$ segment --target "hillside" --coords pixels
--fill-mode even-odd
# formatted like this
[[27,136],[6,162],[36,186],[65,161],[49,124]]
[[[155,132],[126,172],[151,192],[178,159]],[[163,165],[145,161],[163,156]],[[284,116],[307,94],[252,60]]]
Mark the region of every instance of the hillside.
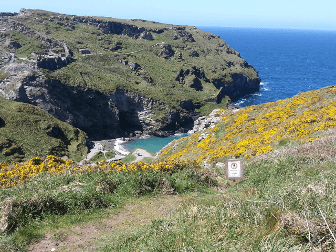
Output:
[[291,98],[263,104],[242,108],[238,110],[217,110],[212,114],[212,118],[204,118],[204,120],[211,120],[215,119],[218,123],[210,128],[195,133],[191,135],[174,141],[168,146],[161,150],[159,159],[164,159],[173,160],[180,159],[184,160],[195,159],[199,162],[207,162],[211,164],[222,162],[226,159],[239,157],[248,158],[267,153],[282,146],[293,146],[308,142],[314,141],[324,134],[325,130],[336,125],[336,103],[335,98],[336,90],[335,86],[332,86],[313,91],[301,93]]
[[5,162],[29,160],[34,157],[44,157],[48,155],[55,155],[61,157],[66,156],[79,162],[87,152],[86,142],[87,136],[83,131],[75,128],[70,125],[59,120],[50,115],[41,109],[32,105],[19,102],[15,102],[0,98],[0,159],[1,163]]
[[[336,230],[336,203],[334,195],[336,178],[335,152],[335,134],[336,116],[335,85],[317,90],[299,94],[291,98],[270,103],[233,110],[216,110],[208,116],[199,119],[194,128],[206,128],[186,137],[174,141],[161,152],[156,161],[148,163],[139,162],[128,164],[102,161],[92,166],[81,165],[73,161],[49,156],[45,160],[34,158],[23,163],[1,164],[0,181],[1,220],[0,227],[0,249],[4,251],[49,250],[55,248],[67,251],[85,250],[106,251],[196,251],[334,251],[336,246],[335,234]],[[234,156],[244,159],[244,177],[241,182],[226,180],[223,161]]]
[[23,9],[16,15],[3,14],[0,18],[0,52],[2,56],[0,63],[0,94],[7,99],[29,103],[36,105],[59,119],[87,132],[91,139],[100,139],[127,136],[137,131],[145,134],[168,135],[178,131],[185,131],[191,128],[194,120],[202,114],[206,114],[216,107],[227,108],[228,96],[233,100],[258,90],[260,81],[256,70],[240,57],[239,53],[235,51],[219,37],[191,26],[172,25],[142,20],[122,20],[110,18],[67,15],[39,10],[29,10]]

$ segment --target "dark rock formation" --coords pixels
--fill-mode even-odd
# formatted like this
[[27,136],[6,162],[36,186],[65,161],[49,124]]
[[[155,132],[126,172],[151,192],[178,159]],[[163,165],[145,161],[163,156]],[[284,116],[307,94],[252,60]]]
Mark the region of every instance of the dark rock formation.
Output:
[[130,67],[132,71],[136,71],[141,68],[139,64],[131,62],[128,63],[128,64]]
[[[194,66],[190,69],[192,70],[188,69],[185,70],[181,69],[176,78],[177,81],[179,81],[179,83],[183,84],[184,82],[185,77],[189,75],[193,75],[199,79],[203,80],[207,82],[209,82],[209,80],[205,75],[203,68],[198,68],[195,66]],[[198,82],[197,80],[196,82]]]
[[127,35],[128,36],[136,39],[139,38],[149,40],[153,40],[152,34],[145,28],[143,27],[138,27],[134,25],[127,24],[119,22],[105,21],[97,19],[90,17],[86,17],[72,16],[71,19],[74,23],[86,23],[89,25],[95,26],[104,33],[107,34]]
[[14,13],[8,12],[7,12],[0,12],[0,17],[9,17],[16,16],[19,14],[15,12]]
[[6,124],[4,120],[0,117],[0,128],[5,126]]
[[66,136],[62,130],[58,125],[54,125],[54,126],[49,125],[43,130],[46,130],[47,135],[51,137],[60,139],[61,140],[66,144],[69,144],[69,141]]
[[158,56],[160,56],[164,58],[168,58],[174,56],[175,52],[172,48],[171,45],[167,44],[163,44],[165,45],[161,45],[162,50],[159,54]]
[[114,46],[110,48],[110,51],[115,51],[119,50],[123,48],[122,45],[122,43],[120,42],[116,42]]
[[[92,90],[73,87],[65,85],[59,82],[46,79],[42,76],[29,74],[27,75],[14,75],[6,82],[0,83],[0,94],[8,99],[32,104],[41,108],[45,111],[59,119],[72,125],[86,132],[91,140],[97,140],[129,136],[129,134],[140,131],[146,134],[162,136],[167,136],[173,133],[177,130],[182,131],[186,131],[192,127],[193,120],[197,117],[197,113],[181,116],[179,111],[168,113],[162,122],[151,119],[153,112],[153,106],[158,107],[162,107],[162,110],[168,110],[167,105],[125,90],[118,90],[112,94],[107,94]],[[62,133],[55,128],[51,127],[46,129],[49,135],[57,138],[62,137]],[[14,88],[9,89],[7,88],[15,83]]]
[[79,49],[79,52],[82,54],[91,54],[90,50],[88,49]]
[[66,66],[73,61],[69,56],[67,57],[54,56],[50,56],[40,57],[40,55],[37,59],[37,66],[40,68],[48,69],[50,70],[54,70],[59,69]]
[[176,31],[178,32],[176,33],[174,39],[177,40],[175,39],[180,39],[184,41],[185,42],[195,42],[195,41],[191,33],[184,30],[180,31]]
[[196,77],[194,78],[193,79],[190,84],[190,87],[196,90],[197,91],[202,91],[203,89],[203,87],[201,81]]
[[147,31],[145,31],[141,33],[139,37],[141,39],[145,39],[151,41],[153,40],[153,37],[151,33]]
[[232,77],[232,82],[228,83],[222,79],[214,79],[213,83],[220,91],[217,98],[217,103],[220,103],[222,99],[226,96],[229,96],[232,101],[236,101],[240,98],[248,94],[259,91],[260,84],[260,80],[259,78],[255,79],[252,80],[245,76],[240,74],[233,74]]
[[190,56],[195,57],[199,57],[199,53],[197,51],[193,51],[190,55]]
[[194,75],[200,79],[205,80],[203,81],[209,82],[209,80],[205,75],[203,68],[198,68],[195,66],[193,66],[191,71],[190,74],[193,75]]
[[18,42],[14,41],[9,39],[9,40],[6,41],[4,45],[9,49],[18,49],[22,47]]
[[204,105],[200,103],[195,103],[192,101],[185,101],[180,103],[181,108],[182,108],[188,111],[195,111],[193,110],[198,109],[202,107]]

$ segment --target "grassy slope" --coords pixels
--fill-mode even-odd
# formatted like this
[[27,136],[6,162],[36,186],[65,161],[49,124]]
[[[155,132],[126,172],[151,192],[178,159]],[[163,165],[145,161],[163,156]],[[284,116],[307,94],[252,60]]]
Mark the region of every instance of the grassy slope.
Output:
[[[64,40],[74,54],[75,62],[62,69],[53,72],[47,73],[48,77],[57,79],[68,85],[85,87],[107,92],[113,92],[118,88],[127,89],[168,104],[172,107],[179,107],[181,101],[190,100],[206,104],[203,100],[216,97],[218,91],[212,84],[202,80],[203,91],[196,91],[188,86],[191,80],[186,77],[186,83],[182,85],[176,80],[177,74],[181,69],[186,70],[194,66],[203,68],[206,76],[210,80],[222,78],[228,82],[232,81],[231,73],[241,73],[252,79],[257,78],[257,72],[250,66],[244,67],[245,61],[238,57],[236,52],[227,45],[222,39],[214,37],[210,39],[206,37],[212,34],[185,25],[187,31],[193,36],[196,42],[187,42],[184,37],[174,40],[174,36],[179,31],[167,30],[160,34],[152,32],[155,40],[134,39],[127,36],[104,34],[94,26],[81,23],[77,24],[70,20],[66,21],[59,21],[56,17],[53,22],[48,20],[51,15],[56,16],[60,14],[48,12],[31,10],[32,14],[22,21],[29,27],[60,40]],[[127,23],[144,27],[149,30],[173,27],[173,25],[161,24],[148,21],[117,20],[110,18],[98,18],[103,20]],[[156,56],[163,49],[154,45],[165,41],[171,45],[174,51],[182,53],[182,60],[178,59],[176,55],[167,59]],[[29,50],[25,43],[32,38],[12,32],[13,38],[24,46],[14,52],[21,54],[33,52],[38,46],[37,41]],[[121,59],[140,64],[141,68],[137,74],[131,70],[129,66],[125,66],[117,61]],[[82,48],[89,48],[93,56],[84,57],[77,51]],[[117,42],[121,42],[123,48],[111,53],[110,49]],[[191,57],[193,51],[199,52],[199,57]],[[147,83],[144,78],[151,78],[154,83]],[[67,27],[68,23],[74,25],[75,29]],[[144,75],[143,79],[139,74]]]
[[[54,211],[71,211],[64,216],[46,214],[44,221],[27,222],[13,233],[0,235],[0,247],[6,251],[18,250],[22,251],[27,244],[47,238],[51,245],[68,243],[67,251],[73,251],[85,245],[96,251],[182,251],[227,251],[231,250],[240,251],[310,251],[333,251],[335,246],[326,222],[335,234],[336,228],[334,191],[336,182],[335,147],[336,141],[334,136],[335,130],[330,130],[326,137],[297,147],[256,158],[245,163],[244,179],[240,184],[224,180],[224,170],[213,168],[218,183],[217,190],[205,190],[197,184],[206,182],[196,178],[192,170],[163,175],[156,173],[113,174],[109,175],[99,172],[83,174],[61,175],[40,174],[30,182],[0,192],[3,198],[16,197],[15,211],[21,213],[19,220],[33,209],[39,218],[39,204],[44,204],[44,211],[48,211],[51,199],[58,201],[58,206],[62,206],[61,202],[67,201],[63,208],[55,208]],[[180,200],[171,206],[172,213],[168,216],[151,212],[156,203],[156,199],[140,196],[153,193],[157,195],[175,192],[181,193]],[[99,226],[99,231],[88,238],[84,232],[78,234],[78,230],[94,229]],[[98,204],[120,205],[119,209],[93,210],[102,206]],[[162,180],[163,176],[169,180],[173,188],[165,186],[157,182]],[[123,221],[123,216],[132,219],[131,223]],[[70,243],[83,238],[83,243]],[[163,200],[169,201],[169,196],[161,196]],[[19,207],[30,210],[20,212]],[[157,211],[162,213],[164,204]],[[89,211],[78,211],[89,207]],[[136,201],[141,202],[141,210],[139,205]],[[115,193],[107,193],[111,189]],[[35,194],[34,200],[29,198]],[[143,217],[143,221],[136,221]]]
[[336,125],[336,103],[335,98],[336,88],[333,86],[298,94],[292,98],[264,104],[242,108],[238,111],[220,110],[217,115],[221,120],[214,128],[199,132],[189,136],[176,140],[168,147],[162,150],[160,158],[165,159],[195,159],[199,162],[204,161],[214,164],[217,162],[222,162],[229,158],[236,158],[240,157],[247,158],[270,152],[275,148],[284,145],[296,145],[317,139],[327,128],[332,127]]
[[[13,161],[28,160],[33,157],[38,156],[43,157],[51,154],[59,156],[67,156],[75,160],[81,160],[83,155],[87,154],[86,139],[86,134],[78,129],[75,128],[66,123],[62,122],[40,109],[32,105],[10,101],[0,97],[0,115],[2,120],[2,124],[0,128],[0,152],[0,158],[1,162],[8,161]],[[58,136],[52,137],[47,134],[53,128],[45,129],[48,126],[58,126],[61,131]]]
[[[15,210],[22,214],[17,220],[33,211],[37,214],[35,218],[40,218],[39,204],[43,204],[45,221],[32,223],[28,222],[12,234],[2,234],[0,241],[2,248],[25,247],[27,243],[43,239],[45,232],[52,236],[52,242],[57,242],[61,233],[65,237],[73,236],[73,230],[77,230],[82,225],[91,226],[100,225],[109,210],[81,212],[78,218],[73,218],[72,211],[80,209],[92,209],[126,203],[135,196],[146,205],[143,209],[150,208],[153,201],[149,198],[143,199],[143,195],[177,194],[188,193],[182,196],[184,203],[174,205],[172,215],[158,217],[154,214],[151,223],[133,223],[132,227],[120,226],[112,230],[108,228],[100,231],[100,236],[90,240],[90,246],[96,251],[165,251],[173,249],[177,251],[193,250],[224,251],[233,250],[244,251],[332,251],[336,248],[332,236],[336,231],[336,202],[334,196],[336,179],[335,148],[336,141],[334,123],[334,86],[309,92],[288,99],[255,107],[242,109],[240,113],[228,115],[225,127],[230,128],[237,123],[244,124],[254,121],[256,131],[262,121],[251,119],[255,117],[267,119],[276,111],[278,120],[273,119],[272,129],[282,129],[283,134],[291,131],[290,125],[299,129],[291,135],[263,144],[272,144],[273,151],[260,153],[245,159],[244,178],[240,183],[225,180],[224,170],[213,165],[209,168],[189,167],[165,173],[147,171],[148,164],[141,164],[137,173],[101,173],[104,163],[87,173],[53,175],[46,173],[36,176],[32,181],[1,191],[2,199],[16,198]],[[61,218],[47,215],[47,211],[62,211],[70,213]],[[63,209],[50,208],[52,199],[62,203]],[[244,132],[250,128],[236,127],[239,131],[232,141],[240,142],[239,132]],[[278,106],[292,110],[293,113],[281,114]],[[219,136],[226,136],[220,123],[216,129]],[[238,120],[249,108],[251,113],[243,118],[248,122]],[[213,163],[224,160],[227,156],[217,159],[212,159]],[[38,200],[28,200],[35,194]],[[243,155],[250,154],[253,149],[249,149]],[[17,211],[23,207],[29,212]],[[264,123],[264,131],[268,133],[268,129]],[[282,128],[283,122],[289,128]],[[70,251],[77,248],[69,246]],[[142,216],[134,211],[133,215]],[[178,141],[184,143],[185,138]],[[206,190],[204,186],[213,188]],[[120,215],[112,215],[115,219]],[[68,204],[63,204],[68,199]],[[132,209],[138,208],[133,205]]]

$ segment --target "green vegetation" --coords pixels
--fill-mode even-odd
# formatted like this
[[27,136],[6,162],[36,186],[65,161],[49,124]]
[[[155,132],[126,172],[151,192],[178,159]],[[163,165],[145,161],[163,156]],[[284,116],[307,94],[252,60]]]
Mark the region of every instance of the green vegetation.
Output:
[[[108,174],[96,171],[80,174],[57,175],[39,174],[30,182],[1,191],[1,196],[14,198],[12,211],[18,212],[13,220],[17,229],[11,234],[1,234],[0,239],[0,246],[4,251],[17,250],[22,251],[30,242],[42,240],[46,233],[51,234],[55,243],[63,239],[70,239],[76,226],[106,226],[99,235],[90,241],[94,251],[165,251],[173,249],[177,251],[193,250],[226,251],[232,249],[239,251],[308,251],[313,250],[334,251],[335,245],[331,232],[335,233],[336,218],[334,192],[336,180],[335,149],[332,147],[336,144],[333,129],[327,137],[289,149],[280,149],[276,154],[258,157],[245,163],[243,181],[239,183],[224,180],[224,170],[213,167],[209,169],[188,168],[168,174],[158,173],[152,171],[129,173],[124,172]],[[133,221],[152,209],[156,199],[144,196],[167,194],[172,194],[179,193],[182,201],[176,202],[172,205],[173,211],[170,215],[149,214],[145,223],[119,224],[112,229],[108,228],[108,218],[118,218],[118,213],[125,211],[131,202],[131,212]],[[202,170],[209,175],[199,177],[192,175]],[[140,203],[145,204],[141,211],[137,209]],[[43,205],[43,212],[37,210]],[[117,206],[116,211],[108,210]],[[209,185],[214,189],[204,189]],[[34,215],[29,215],[29,211],[34,211]],[[161,183],[166,179],[169,183]],[[64,218],[58,214],[65,214]],[[169,200],[168,196],[162,198]]]
[[106,152],[105,153],[100,151],[100,152],[97,153],[89,160],[94,163],[97,162],[101,162],[99,161],[110,159],[115,157],[115,153],[110,151]]
[[[207,99],[216,99],[219,90],[212,84],[218,81],[227,84],[232,84],[232,74],[240,74],[255,81],[258,77],[254,68],[246,63],[242,58],[219,37],[191,26],[182,26],[163,24],[149,21],[129,20],[95,17],[93,19],[132,25],[133,26],[146,28],[152,35],[152,40],[140,39],[140,34],[126,35],[103,32],[95,22],[91,22],[92,18],[86,17],[84,23],[78,22],[70,16],[49,12],[29,9],[30,15],[19,19],[28,29],[23,32],[14,30],[5,33],[11,40],[21,44],[20,48],[9,50],[22,57],[32,57],[31,53],[40,54],[48,54],[49,49],[56,54],[65,53],[62,45],[59,41],[64,41],[73,56],[73,63],[55,71],[43,71],[48,78],[58,80],[67,85],[92,89],[108,93],[112,93],[119,89],[129,90],[167,105],[165,108],[155,108],[155,119],[162,120],[167,112],[181,109],[180,104],[184,101],[190,101],[207,106],[201,112],[208,111]],[[82,49],[89,49],[91,55],[83,55],[78,51]],[[137,69],[132,69],[125,62],[138,64]],[[201,85],[199,89],[191,86],[195,81]],[[46,49],[46,40],[50,48]],[[181,70],[184,74],[178,77]],[[217,106],[221,109],[225,104]],[[0,43],[5,43],[6,37]]]
[[100,151],[101,152],[97,152],[90,160],[92,162],[99,162],[105,159],[105,157],[104,153]]
[[98,251],[170,251],[227,251],[231,249],[238,251],[307,251],[311,248],[317,249],[321,247],[323,251],[334,251],[335,245],[332,236],[320,212],[319,207],[334,233],[336,220],[335,215],[334,185],[336,181],[336,163],[314,157],[302,156],[288,156],[270,160],[263,160],[251,162],[246,166],[244,181],[238,184],[227,182],[225,193],[214,193],[186,202],[168,218],[152,220],[152,224],[138,229],[128,230],[102,239],[101,244],[106,244]]
[[215,109],[227,109],[228,103],[230,99],[227,95],[222,101],[220,104],[210,103],[208,103],[203,106],[199,109],[195,110],[198,112],[202,115],[208,115]]
[[10,73],[5,73],[4,69],[1,69],[0,72],[0,81],[2,81],[6,78],[10,76]]
[[98,166],[86,172],[80,173],[64,173],[59,175],[45,172],[38,174],[29,182],[6,189],[0,189],[0,200],[6,203],[7,208],[2,208],[2,214],[6,216],[2,225],[6,224],[9,228],[8,233],[5,233],[0,236],[0,251],[21,250],[29,243],[42,238],[43,234],[39,231],[39,226],[43,226],[47,223],[40,223],[41,219],[56,224],[58,216],[68,214],[79,214],[83,216],[83,211],[90,210],[84,215],[92,213],[94,209],[105,208],[113,208],[121,204],[130,198],[161,194],[172,193],[178,194],[193,191],[205,191],[206,187],[216,184],[215,180],[211,178],[211,173],[208,171],[203,171],[199,166],[184,166],[179,169],[164,173],[149,170],[132,172],[106,172]]
[[123,163],[128,164],[136,160],[136,156],[134,154],[130,153],[126,156],[126,157],[121,160]]
[[142,162],[147,163],[151,163],[153,160],[153,158],[149,157],[144,157],[142,160]]
[[66,156],[77,161],[81,160],[87,152],[86,141],[87,136],[84,132],[69,125],[57,119],[35,106],[23,103],[15,102],[0,98],[0,113],[1,117],[0,138],[0,158],[1,162],[19,161],[26,160],[36,156],[43,157],[49,155]]
[[160,159],[183,160],[194,159],[198,162],[205,161],[214,165],[218,162],[222,162],[230,158],[250,158],[259,155],[269,153],[279,146],[291,146],[313,141],[319,138],[324,131],[323,130],[336,126],[336,103],[335,99],[336,89],[334,85],[317,90],[301,93],[291,98],[281,100],[242,108],[236,111],[228,110],[218,110],[214,115],[219,121],[215,126],[206,130],[197,132],[189,136],[176,140],[174,144],[162,149]]
[[[43,160],[34,156],[44,157],[48,155],[67,156],[79,162],[87,152],[85,133],[58,120],[32,105],[13,102],[0,98],[0,162],[6,162],[0,165],[0,208],[1,218],[0,251],[27,251],[32,244],[47,240],[59,249],[105,251],[312,251],[336,251],[336,211],[335,187],[336,181],[336,136],[336,87],[329,87],[300,94],[292,98],[233,111],[226,110],[228,97],[220,105],[205,101],[215,99],[219,91],[210,82],[219,78],[230,83],[233,74],[242,72],[251,79],[256,78],[256,72],[242,60],[221,40],[210,34],[188,26],[185,30],[169,29],[170,25],[138,20],[123,20],[122,22],[145,27],[155,36],[153,41],[131,38],[125,35],[105,34],[95,26],[68,20],[58,20],[53,12],[32,11],[31,19],[22,20],[30,27],[58,39],[64,39],[74,55],[75,62],[55,71],[42,70],[50,78],[59,80],[68,85],[90,88],[104,92],[113,92],[118,89],[126,89],[162,102],[164,105],[157,103],[153,117],[163,119],[165,111],[178,110],[182,101],[198,102],[204,105],[196,111],[205,115],[215,108],[223,108],[215,116],[222,118],[214,127],[174,141],[172,145],[162,150],[159,160],[144,159],[142,163],[132,163],[136,158],[132,152],[121,161],[108,163],[100,160],[114,157],[113,150],[97,153],[91,160],[97,165],[85,166],[72,161],[49,156]],[[240,156],[244,161],[244,179],[239,182],[225,179],[225,171],[219,162]],[[176,80],[177,73],[194,68],[203,70],[210,83],[201,78],[202,92],[189,87],[194,76],[184,76],[182,81]],[[28,46],[32,37],[13,32],[10,37],[23,47],[13,51],[24,55],[42,48],[38,43]],[[165,40],[177,54],[164,57],[162,45],[155,45]],[[137,63],[142,67],[134,71],[118,60]],[[77,51],[87,47],[93,55],[82,56]],[[74,243],[75,237],[83,243],[59,245],[67,241]],[[23,164],[9,162],[31,159]],[[6,73],[0,71],[0,79],[6,78]],[[160,34],[153,29],[165,29]],[[121,42],[121,48],[111,48]],[[82,236],[83,229],[88,233],[87,237]],[[63,51],[55,45],[55,52]],[[191,42],[189,34],[194,38],[196,42]],[[111,21],[119,20],[100,18]]]

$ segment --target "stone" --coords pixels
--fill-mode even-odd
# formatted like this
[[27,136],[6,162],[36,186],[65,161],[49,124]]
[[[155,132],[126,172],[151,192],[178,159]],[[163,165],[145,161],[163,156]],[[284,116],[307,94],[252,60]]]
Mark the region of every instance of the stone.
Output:
[[225,169],[225,163],[219,162],[218,163],[217,162],[215,166],[218,168],[222,168]]
[[182,59],[182,53],[178,52],[175,53],[175,54],[177,57],[177,59]]
[[197,141],[200,142],[206,138],[209,134],[203,133],[199,136],[199,137]]
[[153,36],[150,32],[146,31],[145,31],[141,33],[139,37],[141,39],[145,39],[151,41],[153,40]]
[[174,56],[175,52],[172,48],[171,45],[167,44],[163,45],[161,45],[161,47],[163,50],[157,55],[162,57],[164,58],[168,58]]
[[132,71],[136,71],[142,67],[139,65],[139,64],[131,62],[128,63],[128,64],[130,67]]
[[79,49],[79,52],[82,54],[91,54],[90,50],[88,49]]
[[114,46],[110,48],[111,51],[115,51],[119,50],[123,48],[122,45],[122,43],[120,42],[116,42]]
[[196,90],[197,91],[202,91],[203,89],[203,87],[201,81],[196,77],[191,81],[190,86],[190,87]]
[[8,39],[5,43],[4,45],[9,49],[18,49],[22,47],[18,42]]
[[190,56],[195,57],[199,57],[199,53],[197,51],[193,51],[190,55]]

